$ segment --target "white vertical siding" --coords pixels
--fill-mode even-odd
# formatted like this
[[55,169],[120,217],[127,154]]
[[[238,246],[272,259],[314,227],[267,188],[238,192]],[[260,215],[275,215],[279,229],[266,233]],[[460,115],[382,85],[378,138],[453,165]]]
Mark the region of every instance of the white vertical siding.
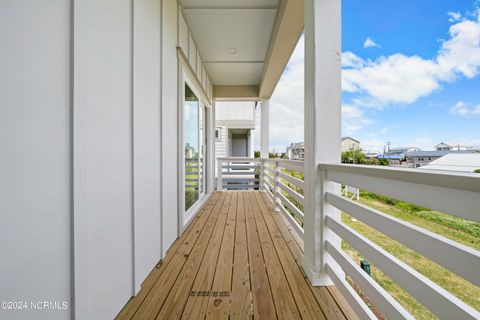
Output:
[[74,141],[75,145],[74,156],[75,244],[75,259],[76,319],[112,319],[133,293],[133,231],[132,128],[132,0],[86,0],[75,2],[75,42]]
[[255,121],[255,106],[254,102],[248,101],[250,102],[240,101],[222,102],[217,103],[216,114],[216,120],[227,120],[231,121],[236,120],[248,120]]
[[190,31],[189,40],[189,50],[188,54],[189,62],[193,70],[196,71],[197,65],[197,49],[194,41],[192,37],[192,33]]
[[[178,21],[178,4],[176,0],[93,0],[75,1],[53,0],[48,2],[4,0],[0,4],[0,41],[8,45],[2,47],[0,63],[0,147],[5,152],[0,155],[0,248],[3,255],[0,261],[0,300],[41,300],[66,301],[69,308],[63,311],[17,312],[4,316],[0,310],[0,319],[70,319],[72,312],[77,319],[113,319],[132,295],[136,293],[145,277],[176,239],[178,232],[178,198],[184,196],[178,194],[178,130],[178,71],[177,44],[181,41],[188,47],[190,40],[185,25]],[[72,293],[75,297],[75,311],[71,300]],[[195,61],[198,53],[193,45]],[[184,29],[179,38],[179,26]]]
[[71,307],[71,291],[70,190],[71,149],[70,128],[70,54],[69,50],[70,32],[70,2],[61,0],[44,1],[28,0],[1,0],[0,8],[0,160],[0,301],[33,301],[42,300],[67,301],[68,310],[46,310],[41,312],[30,310],[0,311],[0,319],[70,319]]
[[180,10],[179,12],[179,30],[178,34],[179,34],[178,44],[179,46],[188,57],[189,39],[189,31],[184,17]]
[[227,151],[228,145],[228,138],[227,134],[228,130],[226,127],[218,127],[217,125],[216,129],[220,129],[220,141],[215,141],[215,174],[216,176],[218,166],[217,163],[216,159],[219,157],[226,157],[230,155]]
[[177,41],[177,26],[178,8],[176,0],[163,0],[162,20],[162,214],[162,227],[163,233],[162,237],[163,251],[163,255],[177,238],[178,222],[178,197],[184,195],[178,195],[178,146],[180,142],[178,139],[178,119],[177,115],[178,109],[178,62],[176,49]]
[[134,63],[133,67],[134,123],[134,248],[135,292],[139,291],[141,283],[161,258],[161,203],[160,199],[161,189],[160,167],[161,167],[160,151],[161,142],[160,131],[161,65],[160,56],[161,42],[161,0],[134,0]]

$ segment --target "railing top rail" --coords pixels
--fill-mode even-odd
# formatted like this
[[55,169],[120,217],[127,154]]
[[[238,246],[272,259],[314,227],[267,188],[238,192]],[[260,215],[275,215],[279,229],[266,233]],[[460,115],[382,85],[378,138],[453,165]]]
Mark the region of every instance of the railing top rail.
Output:
[[261,158],[261,160],[269,162],[290,163],[289,164],[304,166],[304,161],[300,160],[295,160],[276,158]]
[[258,161],[262,160],[260,158],[244,157],[218,157],[217,160],[226,161]]
[[473,173],[462,173],[438,171],[419,169],[362,165],[342,164],[320,164],[319,169],[328,170],[378,178],[401,181],[454,189],[476,192],[480,192],[480,175]]

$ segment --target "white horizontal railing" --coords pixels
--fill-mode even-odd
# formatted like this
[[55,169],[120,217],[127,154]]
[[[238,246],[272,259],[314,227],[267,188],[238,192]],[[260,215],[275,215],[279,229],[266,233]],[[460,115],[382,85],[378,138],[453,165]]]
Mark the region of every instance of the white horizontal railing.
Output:
[[[425,171],[418,169],[404,169],[384,167],[326,164],[319,167],[323,182],[333,182],[361,189],[475,221],[480,221],[480,177],[470,174],[459,174]],[[480,252],[474,249],[359,203],[339,194],[326,191],[322,196],[322,200],[424,256],[476,285],[480,287]],[[480,313],[452,294],[340,221],[327,213],[324,221],[328,229],[348,243],[435,315],[443,319],[480,319]],[[388,319],[414,318],[370,277],[331,241],[327,237],[323,248],[344,272],[327,262],[327,273],[358,312],[367,318],[371,316],[362,300],[352,295],[351,287],[343,279],[343,272],[351,277],[355,283],[382,312]]]
[[304,173],[304,165],[303,161],[297,161],[281,159],[267,159],[236,157],[223,157],[217,159],[218,163],[217,180],[217,190],[260,190],[265,192],[268,197],[279,211],[286,217],[300,237],[303,237],[303,226],[304,216],[303,209],[305,200],[303,194],[304,182],[299,176]]
[[259,189],[260,159],[244,157],[226,157],[224,158],[217,158],[218,163],[217,172],[217,190],[250,190]]
[[294,175],[304,174],[304,162],[291,160],[279,159],[261,159],[260,184],[261,190],[265,191],[267,195],[278,210],[285,216],[299,236],[303,238],[304,230],[303,231],[304,214],[303,210],[305,200],[303,194],[304,184],[303,180]]
[[[345,241],[438,317],[444,319],[480,319],[479,312],[408,265],[339,220],[337,210],[344,212],[463,278],[475,285],[480,287],[480,251],[454,241],[365,205],[348,196],[349,190],[365,190],[480,223],[480,177],[473,174],[458,174],[399,168],[337,164],[324,164],[319,166],[320,184],[325,185],[335,183],[347,186],[343,192],[336,188],[324,188],[318,205],[330,209],[304,213],[305,201],[304,162],[280,159],[219,158],[218,184],[219,189],[252,189],[264,191],[277,210],[283,214],[301,238],[305,239],[303,225],[306,215],[323,214],[322,223],[328,232]],[[316,245],[320,253],[329,257],[325,262],[324,271],[339,289],[361,318],[375,318],[374,314],[344,277],[348,275],[373,304],[389,319],[415,319],[410,313],[355,263],[339,246],[339,242],[330,236],[320,236],[323,242]],[[237,172],[243,168],[252,176],[247,178],[244,171]]]

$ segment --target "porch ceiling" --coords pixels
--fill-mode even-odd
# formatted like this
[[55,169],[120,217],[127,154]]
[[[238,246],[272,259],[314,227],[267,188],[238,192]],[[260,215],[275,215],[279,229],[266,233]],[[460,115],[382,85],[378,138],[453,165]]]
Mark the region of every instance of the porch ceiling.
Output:
[[[205,63],[206,68],[215,87],[224,86],[235,86],[236,90],[213,90],[217,93],[221,92],[236,95],[240,98],[248,98],[240,95],[255,93],[251,98],[268,98],[273,91],[303,28],[303,1],[298,0],[180,0],[185,17],[191,29]],[[295,27],[285,28],[285,21],[290,26],[293,20]],[[242,89],[246,86],[257,86],[256,91],[249,88]],[[293,37],[285,34],[291,31],[295,33]],[[217,95],[216,98],[230,98]],[[278,46],[279,41],[283,42],[282,46]],[[301,11],[301,16],[295,13]],[[272,62],[271,56],[275,57]]]

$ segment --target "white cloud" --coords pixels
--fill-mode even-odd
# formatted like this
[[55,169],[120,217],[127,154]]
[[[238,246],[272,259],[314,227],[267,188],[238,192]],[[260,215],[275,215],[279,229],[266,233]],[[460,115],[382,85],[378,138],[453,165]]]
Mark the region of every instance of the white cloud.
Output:
[[448,21],[453,23],[454,22],[460,21],[462,17],[462,15],[458,12],[449,12],[446,14],[450,17]]
[[357,56],[353,53],[349,51],[342,53],[342,67],[345,68],[350,68],[348,67],[356,68],[360,68],[364,66],[365,65],[365,61],[361,58]]
[[362,110],[358,106],[354,105],[342,105],[342,135],[351,135],[355,133],[355,132],[372,123],[372,120],[368,119],[364,114]]
[[394,129],[400,127],[397,125],[393,125],[391,126],[385,127],[380,130],[381,135],[382,134],[385,134],[393,130]]
[[[441,45],[437,54],[429,59],[418,56],[409,56],[399,53],[388,56],[383,56],[373,60],[366,60],[351,52],[342,52],[342,88],[343,92],[356,93],[355,98],[342,107],[343,119],[343,134],[350,135],[374,122],[365,115],[364,108],[371,107],[380,109],[389,105],[399,105],[410,104],[440,88],[442,84],[455,81],[461,77],[472,78],[480,74],[480,10],[476,10],[474,18],[460,17],[458,21],[454,21],[449,30],[449,37]],[[270,147],[281,152],[289,142],[303,141],[304,66],[304,37],[302,36],[276,89],[270,101]],[[412,141],[412,146],[433,147],[433,141]],[[474,108],[470,108],[471,114],[480,114],[480,105]],[[256,147],[258,151],[259,139],[259,130],[256,130]],[[450,14],[451,19],[456,17]]]
[[362,140],[361,142],[361,146],[364,151],[369,152],[373,152],[382,153],[386,144],[385,141],[383,141],[377,138],[369,138],[371,139]]
[[[292,142],[298,142],[303,141],[304,137],[304,41],[302,35],[298,44],[291,57],[286,70],[282,76],[270,100],[270,125],[269,129],[270,141],[270,150],[275,149],[276,152],[285,152],[285,147]],[[259,130],[255,131],[255,140],[256,150],[259,150],[260,139]],[[257,128],[260,128],[258,120]]]
[[462,101],[458,101],[450,110],[451,114],[461,116],[465,116],[470,113],[470,111],[466,104]]
[[398,53],[388,56],[383,56],[375,60],[364,60],[350,52],[344,55],[348,68],[343,68],[342,83],[343,91],[361,94],[357,100],[366,105],[381,108],[390,104],[410,104],[422,97],[427,96],[440,87],[442,83],[455,81],[460,76],[471,78],[475,77],[480,72],[480,13],[478,13],[474,20],[463,20],[452,25],[449,30],[450,38],[443,42],[436,56],[430,60],[417,56],[408,56]]
[[363,48],[368,49],[366,48],[378,47],[380,48],[381,46],[374,41],[374,40],[369,37],[366,37],[368,38],[364,41],[363,46]]
[[433,150],[433,146],[439,143],[439,141],[435,142],[429,137],[421,137],[409,142],[407,145],[411,147],[416,147],[421,149],[422,150]]
[[459,101],[451,108],[450,109],[450,113],[454,115],[463,117],[479,115],[480,117],[480,104],[475,107],[470,107],[463,101]]

